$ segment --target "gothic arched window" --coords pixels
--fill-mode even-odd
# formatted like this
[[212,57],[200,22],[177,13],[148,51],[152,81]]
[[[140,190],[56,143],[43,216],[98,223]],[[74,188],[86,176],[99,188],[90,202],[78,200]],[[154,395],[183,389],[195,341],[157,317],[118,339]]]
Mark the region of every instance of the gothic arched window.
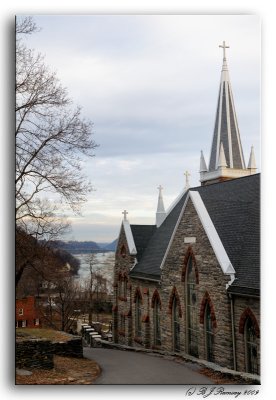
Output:
[[188,260],[186,271],[186,293],[187,315],[187,326],[188,346],[188,350],[189,354],[198,357],[198,332],[197,311],[197,298],[196,285],[197,281],[196,272],[195,268],[193,264],[193,259],[191,255]]
[[210,297],[209,293],[205,291],[205,294],[202,300],[200,308],[200,323],[203,324],[205,342],[206,356],[206,360],[214,362],[214,346],[215,334],[215,330],[217,326],[216,318],[213,304]]
[[154,345],[159,346],[161,345],[161,338],[160,319],[160,309],[161,307],[160,300],[159,296],[155,296],[155,297],[153,300],[153,337]]
[[210,302],[206,302],[206,304],[204,316],[204,326],[205,336],[207,359],[209,361],[214,361],[214,354],[213,350],[214,344],[214,336],[212,319],[211,310],[209,303]]
[[240,318],[239,327],[239,333],[243,335],[244,339],[245,353],[245,367],[247,372],[255,374],[259,374],[258,348],[258,344],[260,336],[260,330],[258,322],[254,314],[248,306],[243,312]]
[[127,278],[128,277],[124,276],[123,281],[123,296],[126,300],[127,296]]
[[118,278],[118,295],[119,299],[123,301],[127,301],[127,285],[128,281],[127,277],[125,273],[120,272]]
[[180,351],[180,329],[179,310],[179,304],[178,300],[176,296],[173,297],[172,306],[172,318],[173,338],[173,347],[174,351]]
[[258,354],[257,337],[256,332],[254,326],[250,317],[247,317],[246,321],[245,322],[244,333],[245,343],[246,365],[246,371],[253,374],[258,374]]
[[120,250],[120,254],[124,259],[126,256],[126,249],[125,245],[122,245]]
[[123,335],[125,334],[125,315],[123,313],[120,315],[120,319],[119,332],[122,336]]
[[139,289],[137,289],[136,292],[134,301],[135,303],[135,336],[139,338],[142,337],[142,297]]

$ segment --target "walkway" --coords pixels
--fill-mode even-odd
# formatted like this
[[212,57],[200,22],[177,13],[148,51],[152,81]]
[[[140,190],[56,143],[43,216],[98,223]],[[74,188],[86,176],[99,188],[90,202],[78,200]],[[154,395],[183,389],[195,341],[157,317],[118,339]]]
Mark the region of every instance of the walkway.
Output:
[[95,382],[95,384],[213,384],[211,380],[197,372],[198,366],[191,364],[179,363],[159,356],[129,351],[99,348],[84,348],[84,357],[95,360],[100,366],[102,370],[102,374]]

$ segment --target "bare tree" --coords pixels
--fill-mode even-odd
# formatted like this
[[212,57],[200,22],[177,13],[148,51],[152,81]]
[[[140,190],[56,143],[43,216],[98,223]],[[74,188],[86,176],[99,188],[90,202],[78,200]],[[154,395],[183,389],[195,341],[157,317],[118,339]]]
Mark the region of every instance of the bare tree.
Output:
[[94,268],[96,263],[95,256],[94,254],[89,255],[89,259],[90,273],[85,282],[84,293],[86,294],[85,298],[88,299],[88,317],[89,325],[93,324],[92,323],[93,318],[93,311],[96,315],[96,321],[99,322],[99,312],[104,309],[105,304],[108,302],[108,296],[111,290],[110,285],[111,287],[111,282],[107,278],[103,276],[99,269],[100,268]]
[[88,315],[89,325],[92,325],[93,315],[93,288],[94,274],[93,267],[95,266],[96,260],[96,255],[92,253],[87,255],[85,259],[86,262],[89,266],[89,272],[90,272],[88,288],[89,298],[89,310]]
[[[85,200],[87,194],[91,188],[89,183],[83,175],[81,161],[82,155],[93,156],[96,145],[92,137],[92,123],[82,118],[80,108],[73,109],[71,101],[68,97],[66,89],[62,87],[56,76],[45,64],[42,56],[27,48],[20,38],[17,40],[16,55],[16,201],[16,216],[17,220],[29,218],[43,219],[44,215],[41,208],[41,193],[54,193],[76,211]],[[26,33],[28,29],[23,22],[18,26],[18,31]],[[45,213],[45,218],[50,216],[48,207]],[[29,20],[30,32],[34,29]]]
[[45,324],[55,329],[65,331],[70,331],[79,314],[79,305],[80,287],[73,277],[68,276],[64,276],[64,274],[54,274],[49,280],[44,282],[44,287],[46,287],[46,292],[47,296],[41,296],[40,311],[41,316]]
[[[86,200],[87,195],[91,189],[91,185],[83,173],[82,164],[83,156],[93,157],[96,145],[92,137],[92,123],[82,117],[80,108],[73,108],[66,89],[61,85],[55,74],[45,65],[44,58],[27,47],[23,41],[23,36],[33,33],[38,30],[32,17],[16,20],[16,165],[16,224],[33,236],[53,240],[68,229],[68,223],[60,213],[60,204],[69,206],[75,212],[79,212],[81,206]],[[50,202],[49,197],[55,199]]]

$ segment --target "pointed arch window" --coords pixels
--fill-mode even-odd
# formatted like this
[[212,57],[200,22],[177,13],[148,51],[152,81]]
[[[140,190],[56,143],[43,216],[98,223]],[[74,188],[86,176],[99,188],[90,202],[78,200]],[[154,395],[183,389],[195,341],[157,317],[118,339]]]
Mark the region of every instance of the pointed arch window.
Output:
[[173,338],[173,347],[174,351],[180,351],[180,328],[179,309],[179,305],[178,300],[176,296],[174,296],[172,303],[172,318]]
[[127,297],[127,278],[128,277],[124,276],[123,281],[123,296],[125,300]]
[[244,331],[245,343],[246,365],[246,371],[253,374],[257,374],[259,373],[258,368],[258,356],[257,335],[253,323],[250,317],[247,317],[245,324]]
[[125,316],[123,313],[120,315],[120,319],[119,332],[121,335],[125,335]]
[[191,255],[188,260],[186,271],[186,294],[187,316],[187,328],[188,350],[189,354],[198,357],[198,329],[197,312],[198,306],[196,286],[198,279],[196,275],[196,270],[193,264],[193,258]]
[[140,338],[142,337],[142,298],[141,293],[139,289],[136,289],[135,298],[134,300],[135,304],[135,337]]
[[215,331],[217,327],[217,323],[216,318],[214,307],[208,292],[206,292],[202,300],[200,310],[200,323],[203,324],[205,341],[206,357],[207,360],[213,362],[215,361],[214,354],[214,349]]
[[152,304],[153,310],[153,341],[155,346],[160,346],[161,344],[161,336],[160,317],[161,303],[160,298],[157,292],[154,293],[157,295],[153,296]]
[[180,303],[180,299],[176,288],[175,285],[172,290],[169,302],[169,313],[171,314],[172,330],[172,347],[173,351],[180,351],[180,319],[182,316],[182,312]]
[[210,302],[206,302],[206,304],[204,316],[204,329],[205,333],[206,351],[207,361],[213,362],[214,360],[214,350],[213,352],[214,346],[214,335],[211,310],[209,303]]
[[246,372],[254,374],[259,374],[258,342],[260,337],[260,330],[258,322],[254,314],[251,309],[247,307],[242,314],[240,318],[239,327],[239,333],[243,334],[244,338],[245,354],[245,362]]
[[120,253],[120,254],[124,259],[126,256],[126,248],[124,244],[121,246]]
[[118,298],[123,301],[127,301],[127,286],[128,280],[126,274],[121,272],[119,273],[118,282]]

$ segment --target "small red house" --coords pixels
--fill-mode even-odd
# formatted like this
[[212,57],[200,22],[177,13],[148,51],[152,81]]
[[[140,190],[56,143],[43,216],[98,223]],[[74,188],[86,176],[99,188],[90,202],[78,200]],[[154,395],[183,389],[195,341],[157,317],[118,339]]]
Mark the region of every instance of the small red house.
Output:
[[27,296],[26,298],[20,299],[16,299],[16,327],[40,328],[40,321],[39,314],[38,310],[36,306],[36,300],[34,296]]

